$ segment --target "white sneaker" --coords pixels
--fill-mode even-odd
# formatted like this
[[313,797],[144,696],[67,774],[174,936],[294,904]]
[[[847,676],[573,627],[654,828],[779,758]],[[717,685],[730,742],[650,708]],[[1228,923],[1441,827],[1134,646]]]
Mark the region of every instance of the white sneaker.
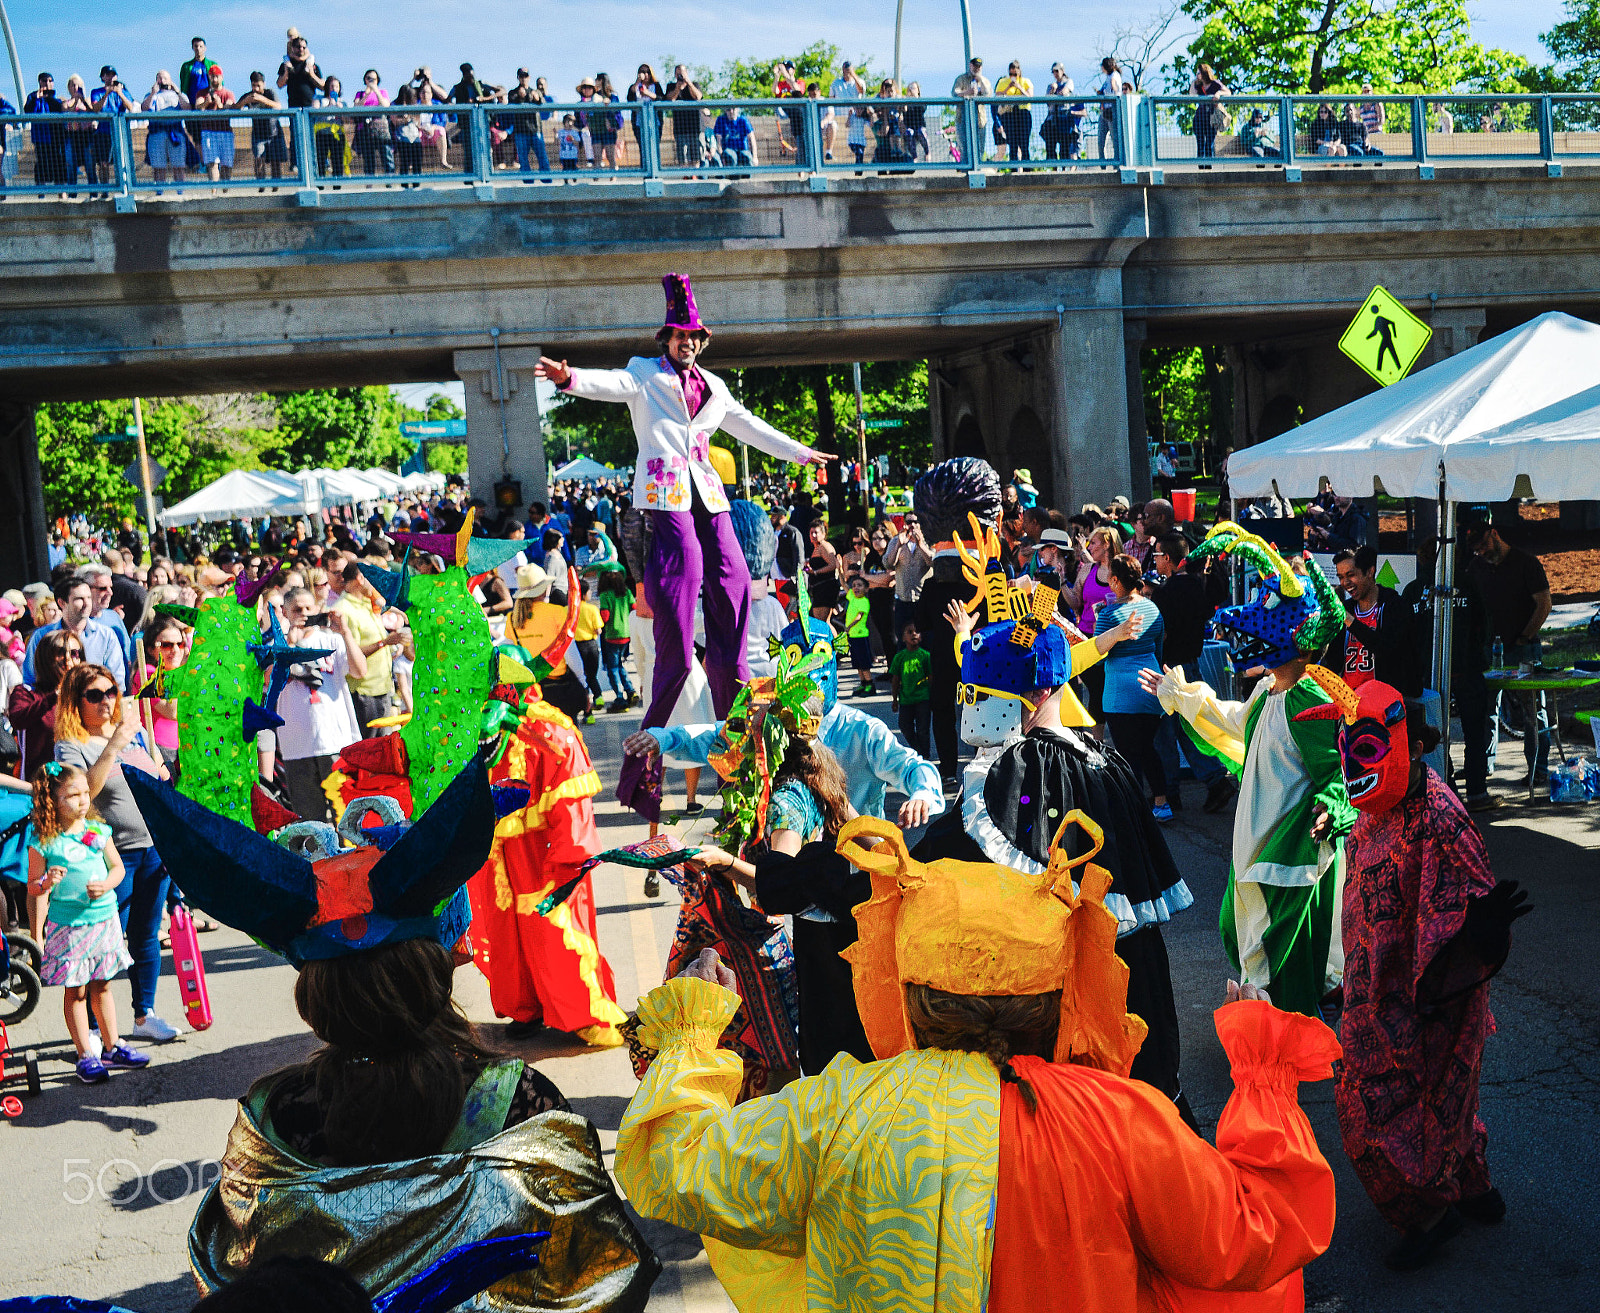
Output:
[[127,1032],[129,1036],[159,1042],[166,1042],[177,1038],[181,1032],[152,1012],[136,1023]]

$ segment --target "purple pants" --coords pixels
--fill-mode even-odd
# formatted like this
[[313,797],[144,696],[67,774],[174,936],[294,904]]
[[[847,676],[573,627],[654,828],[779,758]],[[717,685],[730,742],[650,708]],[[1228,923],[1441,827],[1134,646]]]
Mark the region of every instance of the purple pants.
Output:
[[[705,668],[717,718],[726,716],[741,684],[750,678],[746,646],[750,593],[748,568],[728,512],[708,512],[696,491],[691,512],[650,511],[653,541],[643,583],[646,600],[654,613],[655,663],[652,678],[652,699],[641,725],[646,728],[666,726],[685,686],[694,656],[694,610],[697,597],[703,599],[706,639]],[[643,758],[625,758],[617,793],[618,799],[650,820],[659,819],[659,762],[647,771]]]

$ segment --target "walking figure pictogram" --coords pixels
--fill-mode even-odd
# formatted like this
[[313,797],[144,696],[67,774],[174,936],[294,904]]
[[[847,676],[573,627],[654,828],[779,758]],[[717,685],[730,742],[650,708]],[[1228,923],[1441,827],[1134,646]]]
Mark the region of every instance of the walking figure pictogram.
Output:
[[1373,305],[1372,310],[1374,318],[1372,330],[1366,335],[1368,339],[1379,337],[1380,343],[1373,372],[1381,371],[1384,352],[1388,353],[1394,361],[1395,370],[1404,373],[1393,339],[1393,335],[1396,329],[1395,321],[1381,315],[1379,306]]

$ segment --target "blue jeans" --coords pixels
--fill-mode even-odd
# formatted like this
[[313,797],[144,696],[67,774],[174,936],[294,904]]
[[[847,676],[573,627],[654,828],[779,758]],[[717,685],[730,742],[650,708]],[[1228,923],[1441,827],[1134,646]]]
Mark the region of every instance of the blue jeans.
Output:
[[[1529,782],[1547,770],[1550,744],[1550,733],[1544,692],[1513,693],[1520,700],[1523,713],[1523,750]],[[1542,660],[1542,650],[1537,640],[1528,644],[1506,643],[1504,648],[1506,665],[1513,666],[1525,661],[1536,662]],[[1496,695],[1491,712],[1491,730],[1488,754],[1492,761],[1498,745],[1500,700],[1503,692]]]
[[529,171],[529,148],[537,160],[541,172],[549,172],[550,168],[545,142],[541,133],[514,132],[514,139],[519,169],[525,172]]
[[630,645],[625,642],[602,641],[603,672],[617,698],[631,698],[635,693],[624,664]]
[[[1182,732],[1179,728],[1177,713],[1169,713],[1162,718],[1162,724],[1156,735],[1155,747],[1162,764],[1169,786],[1175,790],[1179,776],[1179,751]],[[1183,759],[1189,763],[1197,780],[1209,786],[1215,781],[1228,773],[1219,761],[1184,740],[1183,745]]]
[[129,969],[134,1019],[141,1018],[153,1010],[162,961],[159,933],[171,881],[154,847],[118,850],[126,871],[118,887],[119,917],[133,963]]

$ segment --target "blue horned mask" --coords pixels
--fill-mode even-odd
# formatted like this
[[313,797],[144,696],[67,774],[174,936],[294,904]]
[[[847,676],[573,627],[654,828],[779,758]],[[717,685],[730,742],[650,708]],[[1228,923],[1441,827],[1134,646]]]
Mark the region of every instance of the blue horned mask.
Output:
[[1270,544],[1229,521],[1217,524],[1192,555],[1240,555],[1252,563],[1261,576],[1257,596],[1247,603],[1218,609],[1210,624],[1212,635],[1230,644],[1232,664],[1239,673],[1258,665],[1273,670],[1300,656],[1317,654],[1343,627],[1343,611],[1334,590],[1319,568],[1311,567],[1305,576],[1296,574]]
[[810,599],[803,572],[795,578],[797,592],[796,619],[788,624],[772,644],[771,655],[776,656],[780,650],[785,650],[789,666],[798,666],[806,657],[819,656],[824,658],[820,664],[806,672],[822,693],[824,715],[831,711],[836,703],[838,687],[838,665],[834,631],[827,622],[810,615]]

